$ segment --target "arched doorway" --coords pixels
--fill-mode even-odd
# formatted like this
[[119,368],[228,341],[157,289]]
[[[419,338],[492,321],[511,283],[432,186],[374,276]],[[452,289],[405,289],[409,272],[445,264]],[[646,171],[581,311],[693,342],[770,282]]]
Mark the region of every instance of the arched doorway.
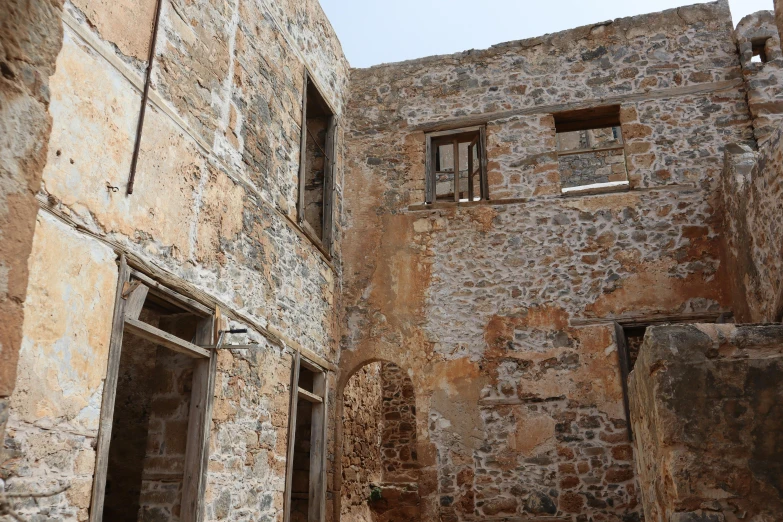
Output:
[[388,362],[372,362],[363,366],[348,379],[342,391],[342,440],[339,467],[341,477],[339,522],[418,522],[420,518],[420,502],[418,486],[419,468],[417,451],[415,391],[411,379],[398,365]]

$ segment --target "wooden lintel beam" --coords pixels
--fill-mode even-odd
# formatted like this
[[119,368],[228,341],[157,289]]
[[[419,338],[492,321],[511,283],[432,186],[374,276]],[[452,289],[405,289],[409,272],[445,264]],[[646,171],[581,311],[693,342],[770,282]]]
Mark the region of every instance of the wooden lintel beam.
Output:
[[305,400],[312,403],[319,403],[317,404],[323,403],[323,398],[300,387],[298,390],[298,398]]
[[552,114],[572,110],[584,109],[597,106],[642,102],[650,100],[663,99],[696,94],[703,94],[728,90],[741,87],[744,81],[740,78],[739,79],[716,82],[703,83],[681,87],[590,99],[571,103],[535,106],[496,112],[491,112],[472,115],[432,122],[426,122],[410,127],[410,131],[432,132],[450,129],[456,129],[469,126],[482,125],[495,121],[517,116],[539,114]]
[[207,350],[196,345],[181,339],[164,331],[136,319],[126,318],[124,328],[127,332],[168,348],[172,350],[189,356],[195,358],[209,358],[211,353]]

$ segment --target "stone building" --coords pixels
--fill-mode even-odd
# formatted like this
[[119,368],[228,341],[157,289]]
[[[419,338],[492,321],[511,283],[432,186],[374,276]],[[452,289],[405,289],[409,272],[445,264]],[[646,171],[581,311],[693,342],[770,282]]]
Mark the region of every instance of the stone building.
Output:
[[7,0],[0,8],[0,408],[0,515],[39,521],[339,521],[768,522],[783,520],[783,94],[783,60],[777,26],[783,11],[751,14],[734,27],[726,0],[606,22],[462,53],[352,70],[317,0],[114,0]]

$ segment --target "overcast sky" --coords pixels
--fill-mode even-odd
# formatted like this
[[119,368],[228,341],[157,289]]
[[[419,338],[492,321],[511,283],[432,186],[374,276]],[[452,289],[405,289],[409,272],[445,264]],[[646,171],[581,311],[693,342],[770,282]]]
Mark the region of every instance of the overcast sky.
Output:
[[[438,54],[447,54],[465,50],[486,48],[496,43],[532,37],[616,18],[658,11],[699,2],[685,0],[319,0],[335,29],[351,66],[362,67]],[[729,0],[735,25],[744,15],[764,9],[773,9],[772,0]]]

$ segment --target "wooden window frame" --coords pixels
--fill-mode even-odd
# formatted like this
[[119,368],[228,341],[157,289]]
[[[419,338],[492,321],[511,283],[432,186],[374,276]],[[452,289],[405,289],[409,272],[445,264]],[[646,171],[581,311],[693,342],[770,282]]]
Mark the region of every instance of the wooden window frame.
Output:
[[[206,486],[210,431],[217,360],[215,350],[207,348],[215,344],[218,312],[213,310],[158,283],[144,274],[130,268],[122,254],[119,264],[119,274],[116,292],[107,371],[103,392],[96,452],[96,461],[90,508],[90,522],[102,522],[112,428],[124,331],[128,332],[194,358],[193,384],[191,392],[181,504],[181,520],[198,522],[204,518],[204,501]],[[178,306],[200,317],[193,343],[186,341],[138,320],[141,311],[148,293]]]
[[[292,488],[298,400],[302,399],[313,403],[311,429],[309,494],[308,507],[308,522],[324,522],[326,510],[326,453],[328,401],[328,372],[316,364],[301,356],[298,350],[293,357],[291,380],[291,390],[289,410],[289,423],[285,491],[284,522],[290,522],[292,502]],[[299,387],[299,376],[301,366],[314,373],[313,393]]]
[[[332,255],[333,227],[334,176],[336,168],[336,154],[337,148],[336,141],[338,133],[338,118],[336,112],[323,95],[321,90],[305,67],[302,94],[302,115],[300,135],[300,156],[297,207],[297,223],[305,233],[325,254],[330,260]],[[322,233],[320,237],[305,219],[305,191],[307,156],[306,149],[308,132],[307,125],[307,92],[310,85],[317,90],[332,114],[328,123],[324,155],[325,156],[322,216]]]
[[[477,133],[479,137],[469,145],[468,160],[468,202],[474,202],[475,189],[473,178],[478,172],[479,178],[479,194],[480,200],[489,200],[487,169],[486,138],[486,127],[482,125],[427,133],[425,136],[426,140],[425,151],[425,203],[430,204],[437,203],[436,184],[436,155],[438,146],[449,142],[453,143],[455,168],[454,181],[454,201],[459,203],[459,167],[458,140],[466,135]],[[477,147],[478,166],[473,166],[473,156],[470,152],[471,147]]]

